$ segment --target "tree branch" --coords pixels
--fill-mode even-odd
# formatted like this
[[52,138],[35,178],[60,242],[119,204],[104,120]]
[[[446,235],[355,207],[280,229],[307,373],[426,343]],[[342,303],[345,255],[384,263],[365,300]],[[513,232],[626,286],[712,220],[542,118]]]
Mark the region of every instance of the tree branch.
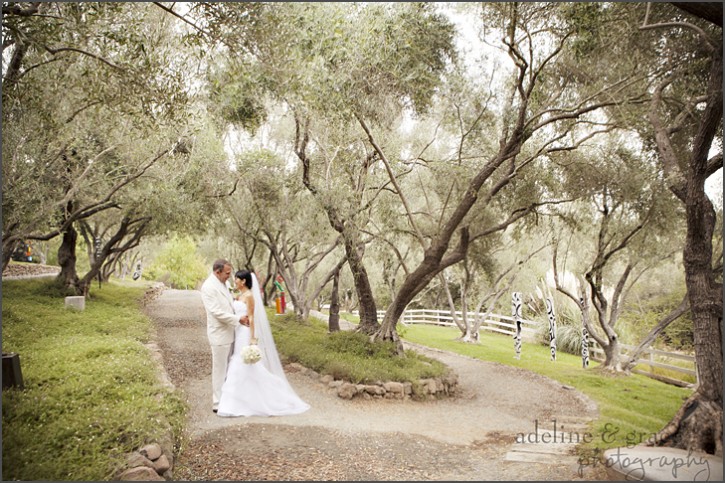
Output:
[[111,67],[115,69],[120,71],[124,71],[124,69],[103,58],[99,56],[81,49],[69,47],[52,48],[48,46],[44,46],[45,50],[54,55],[64,52],[72,52],[79,53],[86,56],[90,57]]
[[623,369],[626,371],[630,371],[636,364],[640,354],[653,343],[657,336],[667,327],[673,322],[686,313],[689,309],[689,299],[686,294],[678,306],[666,316],[654,327],[651,330],[640,343],[629,355],[627,361],[622,364]]
[[709,177],[723,167],[723,153],[719,153],[711,158],[707,161],[706,172],[706,177]]
[[685,28],[693,30],[701,36],[707,47],[709,52],[715,51],[717,46],[713,40],[708,36],[706,32],[696,25],[686,22],[667,22],[656,24],[647,24],[649,17],[651,3],[647,3],[647,7],[644,22],[639,28],[641,30],[648,30],[660,28],[679,27]]
[[398,183],[395,175],[390,164],[382,150],[377,143],[367,125],[360,115],[356,111],[355,116],[368,137],[369,141],[383,162],[390,179],[393,184],[404,207],[409,221],[414,230],[422,248],[426,249],[426,242],[424,237],[417,225],[413,216],[408,202],[403,192]]
[[3,17],[10,15],[14,15],[24,17],[28,17],[32,16],[37,13],[42,2],[32,2],[30,6],[24,9],[19,3],[9,4],[3,4],[2,9],[2,13]]
[[151,2],[155,5],[165,11],[178,18],[192,27],[201,33],[211,38],[213,36],[183,16],[173,11],[172,9],[165,6],[160,2]]

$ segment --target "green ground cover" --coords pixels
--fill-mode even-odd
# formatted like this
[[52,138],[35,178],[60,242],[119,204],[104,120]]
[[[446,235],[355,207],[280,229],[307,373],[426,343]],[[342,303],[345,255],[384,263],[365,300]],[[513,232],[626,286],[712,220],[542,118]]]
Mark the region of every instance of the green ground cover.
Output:
[[616,375],[598,369],[597,362],[591,362],[589,368],[583,370],[581,357],[559,352],[555,362],[550,361],[549,347],[523,341],[520,361],[515,359],[512,337],[501,334],[481,332],[481,344],[467,344],[455,340],[460,334],[457,328],[426,325],[410,325],[406,327],[399,326],[402,337],[412,342],[473,357],[482,360],[496,362],[533,371],[575,388],[588,396],[597,403],[601,416],[591,427],[592,442],[587,448],[591,450],[600,450],[613,447],[637,444],[665,426],[692,391],[663,383],[641,375]]
[[61,295],[48,280],[20,280],[2,282],[2,351],[19,353],[25,390],[8,389],[2,390],[2,480],[76,480],[97,481],[110,479],[125,454],[149,442],[160,440],[166,423],[178,434],[183,423],[185,409],[179,397],[160,386],[156,378],[155,364],[143,344],[149,340],[152,324],[141,312],[140,301],[145,289],[110,283],[94,288],[84,311],[66,309]]
[[328,334],[327,325],[313,318],[305,322],[299,322],[293,314],[282,317],[271,316],[270,320],[279,352],[287,362],[297,362],[322,374],[330,374],[336,378],[358,383],[371,383],[377,381],[394,381],[414,383],[414,393],[419,379],[436,377],[445,373],[446,367],[439,362],[411,351],[406,351],[406,358],[392,357],[394,353],[393,343],[377,344],[370,343],[367,336],[363,334],[345,331]]

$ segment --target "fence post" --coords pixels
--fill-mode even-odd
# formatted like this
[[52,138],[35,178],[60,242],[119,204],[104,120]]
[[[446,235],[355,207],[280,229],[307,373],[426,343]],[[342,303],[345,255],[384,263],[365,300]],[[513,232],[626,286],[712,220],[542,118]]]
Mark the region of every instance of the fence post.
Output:
[[546,298],[546,302],[547,314],[549,322],[550,349],[551,355],[550,361],[556,361],[556,321],[553,304],[553,300],[550,298]]
[[515,333],[514,337],[515,359],[520,360],[521,351],[522,311],[522,298],[520,292],[512,292],[512,315],[515,320]]

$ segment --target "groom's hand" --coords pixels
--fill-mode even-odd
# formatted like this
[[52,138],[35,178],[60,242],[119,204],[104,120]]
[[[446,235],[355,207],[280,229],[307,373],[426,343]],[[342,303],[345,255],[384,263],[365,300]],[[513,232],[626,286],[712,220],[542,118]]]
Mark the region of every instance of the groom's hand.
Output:
[[240,324],[245,326],[249,326],[249,320],[248,316],[245,315],[240,318]]

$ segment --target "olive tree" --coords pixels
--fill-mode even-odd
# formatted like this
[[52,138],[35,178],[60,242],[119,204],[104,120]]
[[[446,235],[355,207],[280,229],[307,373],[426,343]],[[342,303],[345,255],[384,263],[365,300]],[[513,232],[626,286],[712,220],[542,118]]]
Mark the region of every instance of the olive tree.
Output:
[[[78,278],[75,266],[75,248],[78,224],[102,213],[109,223],[115,214],[117,231],[107,239],[110,245],[100,250],[88,277],[94,278],[104,260],[134,246],[132,233],[142,234],[149,220],[127,192],[161,162],[189,153],[185,137],[190,132],[178,121],[184,117],[187,97],[184,57],[176,46],[166,12],[142,4],[64,3],[45,3],[24,7],[19,4],[7,4],[3,6],[5,43],[13,52],[3,78],[3,253],[8,254],[14,244],[23,239],[42,240],[62,237],[58,258],[61,267],[60,282],[82,293],[87,292],[87,280]],[[135,190],[135,200],[146,198]]]

